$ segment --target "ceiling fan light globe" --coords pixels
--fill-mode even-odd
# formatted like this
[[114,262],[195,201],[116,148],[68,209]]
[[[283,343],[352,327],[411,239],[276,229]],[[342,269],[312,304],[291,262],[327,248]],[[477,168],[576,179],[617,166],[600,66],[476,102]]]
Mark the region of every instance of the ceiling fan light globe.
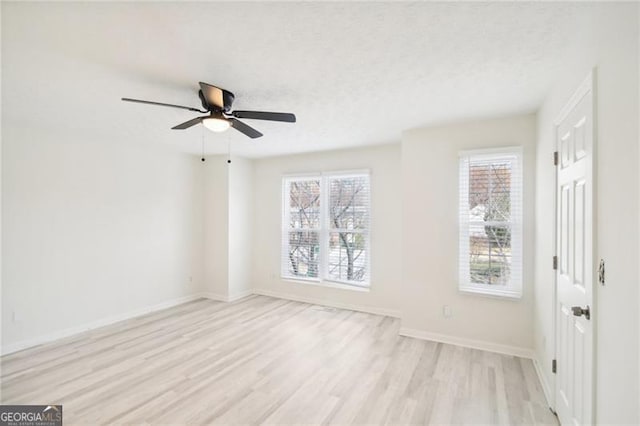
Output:
[[224,132],[231,126],[228,120],[221,118],[205,118],[202,122],[205,127],[210,130],[214,132]]

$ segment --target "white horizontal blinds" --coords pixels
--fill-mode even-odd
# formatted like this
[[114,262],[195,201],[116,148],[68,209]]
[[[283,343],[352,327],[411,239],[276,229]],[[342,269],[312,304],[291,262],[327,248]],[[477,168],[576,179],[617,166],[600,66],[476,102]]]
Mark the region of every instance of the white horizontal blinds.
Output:
[[480,289],[484,292],[500,294],[519,295],[521,291],[522,277],[522,186],[521,155],[518,150],[505,151],[480,154],[462,154],[460,161],[460,286],[466,289]]
[[328,192],[327,200],[326,217],[328,232],[326,244],[326,279],[341,282],[357,285],[366,285],[369,280],[369,233],[370,211],[370,187],[368,174],[360,174],[356,175],[331,175],[326,177],[325,187]]
[[283,182],[283,204],[282,261],[282,276],[287,277],[309,279],[319,279],[320,255],[321,208],[321,177],[311,177],[309,178],[285,178]]

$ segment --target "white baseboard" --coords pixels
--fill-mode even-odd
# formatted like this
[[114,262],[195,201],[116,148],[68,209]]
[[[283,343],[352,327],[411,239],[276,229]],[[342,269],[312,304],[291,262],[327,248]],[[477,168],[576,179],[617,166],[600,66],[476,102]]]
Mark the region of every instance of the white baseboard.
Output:
[[476,349],[524,358],[533,359],[533,351],[528,348],[499,344],[491,342],[460,337],[430,332],[422,330],[407,328],[400,328],[399,334],[403,336],[438,342]]
[[203,292],[196,294],[200,297],[218,301],[229,302],[233,302],[254,294],[253,290],[247,290],[231,295],[224,295],[216,293],[208,292]]
[[251,295],[255,293],[252,291],[254,290],[250,289],[248,290],[242,291],[228,296],[227,301],[229,302],[233,302],[242,299]]
[[157,311],[165,309],[202,298],[199,294],[182,297],[170,300],[151,306],[108,317],[78,326],[68,328],[43,335],[2,346],[1,355],[5,355],[36,346],[88,331],[94,329],[102,327]]
[[204,298],[218,301],[222,301],[224,302],[228,301],[228,297],[229,296],[216,293],[208,292],[201,292],[196,294],[200,298]]
[[537,356],[533,356],[533,362],[535,370],[542,387],[545,398],[549,407],[555,409],[554,405],[552,402],[551,393],[551,389],[545,375],[544,375],[541,363],[539,361]]
[[400,312],[396,310],[351,304],[332,301],[310,297],[297,295],[269,290],[261,289],[253,289],[253,294],[261,295],[283,299],[331,307],[356,311],[392,317],[396,318],[400,318]]

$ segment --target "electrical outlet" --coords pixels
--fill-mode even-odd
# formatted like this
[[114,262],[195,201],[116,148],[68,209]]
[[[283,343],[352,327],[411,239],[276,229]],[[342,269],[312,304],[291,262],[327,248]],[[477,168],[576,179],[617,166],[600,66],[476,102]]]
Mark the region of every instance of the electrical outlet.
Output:
[[450,318],[452,315],[452,310],[450,306],[446,305],[444,305],[443,308],[443,316],[446,318]]
[[12,322],[15,323],[19,322],[20,321],[20,317],[17,311],[13,310],[15,311],[12,311]]

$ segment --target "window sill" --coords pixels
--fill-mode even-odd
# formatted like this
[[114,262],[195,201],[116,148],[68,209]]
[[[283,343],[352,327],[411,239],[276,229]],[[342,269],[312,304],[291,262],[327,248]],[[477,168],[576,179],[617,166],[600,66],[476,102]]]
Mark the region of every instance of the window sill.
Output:
[[286,282],[316,286],[318,287],[331,288],[367,293],[371,291],[369,287],[362,287],[344,284],[337,282],[326,281],[318,280],[311,280],[297,279],[286,277],[281,277],[281,280]]
[[510,290],[488,289],[480,287],[472,286],[459,286],[459,292],[471,295],[477,295],[491,298],[512,300],[516,301],[521,299],[522,295],[521,291],[515,290]]

